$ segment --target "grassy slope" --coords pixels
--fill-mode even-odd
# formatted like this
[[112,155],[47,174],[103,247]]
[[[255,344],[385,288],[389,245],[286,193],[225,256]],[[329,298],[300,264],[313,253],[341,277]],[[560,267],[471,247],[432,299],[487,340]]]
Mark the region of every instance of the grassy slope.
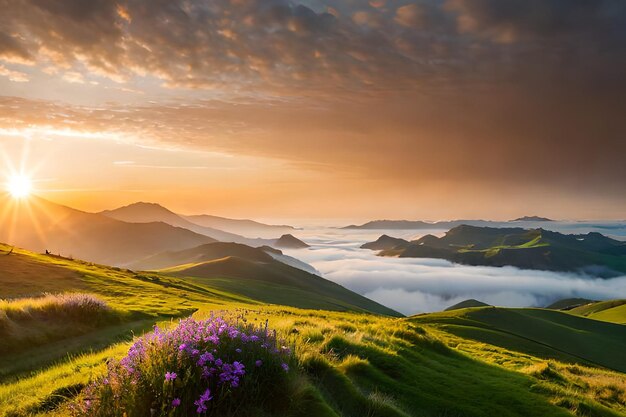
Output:
[[223,258],[212,261],[179,266],[161,271],[166,274],[182,277],[192,282],[233,293],[268,303],[285,305],[304,308],[309,308],[344,311],[372,312],[392,316],[400,316],[400,314],[367,298],[346,289],[335,283],[272,259],[268,256],[269,260],[265,262],[258,262],[233,256]]
[[[104,371],[106,359],[123,355],[128,347],[128,334],[131,329],[140,332],[154,322],[199,309],[195,315],[200,317],[215,309],[237,309],[249,319],[261,323],[268,319],[270,326],[289,336],[296,344],[304,375],[295,390],[293,415],[322,417],[399,416],[604,416],[626,415],[626,378],[624,374],[555,362],[546,365],[540,354],[534,356],[521,352],[518,345],[508,349],[457,336],[438,320],[428,320],[429,316],[401,319],[359,313],[318,311],[276,306],[263,306],[251,299],[197,283],[153,274],[139,275],[129,272],[22,253],[41,265],[40,274],[32,276],[26,287],[10,289],[14,295],[32,295],[33,287],[60,290],[58,280],[49,283],[44,272],[50,265],[71,270],[68,284],[82,284],[84,290],[98,293],[116,308],[131,312],[140,311],[152,316],[144,322],[106,328],[52,345],[45,351],[28,347],[0,365],[3,371],[13,365],[10,377],[0,377],[0,416],[43,415],[68,415],[66,399],[73,397],[83,385]],[[49,351],[60,353],[72,346],[84,354],[59,357]],[[457,316],[475,309],[454,311]],[[23,361],[30,361],[29,365],[18,366]],[[590,323],[598,322],[572,317]],[[31,374],[28,369],[40,369]]]
[[485,307],[429,315],[415,319],[421,322],[435,323],[449,332],[461,337],[468,338],[537,356],[555,359],[565,362],[586,364],[605,367],[626,373],[626,331],[626,327],[608,323],[585,319],[561,312],[541,309],[512,309]]
[[595,303],[596,301],[588,299],[582,298],[569,298],[565,299],[561,299],[545,307],[546,309],[561,310],[568,310],[591,303]]
[[616,300],[597,302],[572,309],[570,313],[588,317],[597,320],[606,321],[621,324],[626,324],[626,300]]

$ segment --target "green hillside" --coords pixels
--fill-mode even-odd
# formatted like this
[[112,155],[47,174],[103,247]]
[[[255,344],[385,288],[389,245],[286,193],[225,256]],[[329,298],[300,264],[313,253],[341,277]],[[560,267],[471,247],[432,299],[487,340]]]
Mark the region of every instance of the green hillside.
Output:
[[560,361],[606,367],[622,372],[626,372],[626,333],[626,327],[587,319],[562,312],[540,309],[517,309],[485,307],[482,308],[431,314],[423,317],[415,317],[415,321],[421,323],[431,323],[443,328],[447,331],[463,338],[467,338],[536,356],[554,359]]
[[256,261],[269,262],[273,259],[263,248],[254,248],[243,244],[228,242],[215,242],[180,251],[168,251],[153,255],[131,264],[130,268],[137,270],[152,270],[168,268],[184,264],[197,263],[215,260],[230,256],[235,256]]
[[345,311],[362,311],[400,317],[400,314],[328,280],[285,264],[266,255],[269,259],[260,261],[255,258],[247,259],[236,256],[229,256],[216,260],[194,264],[189,264],[159,271],[164,274],[182,277],[192,282],[251,298],[263,302],[305,308]]
[[[441,238],[429,235],[409,243],[403,243],[390,247],[382,247],[381,256],[391,256],[425,258],[439,258],[462,264],[492,266],[514,266],[519,268],[571,272],[584,272],[601,277],[608,278],[618,276],[626,272],[626,243],[607,237],[595,232],[582,235],[567,235],[542,229],[504,228],[482,227],[461,225],[451,229]],[[380,248],[380,240],[361,247]],[[393,241],[387,236],[385,242]]]
[[594,319],[622,324],[626,324],[626,300],[622,299],[620,300],[616,300],[597,302],[581,306],[570,310],[571,313]]
[[586,305],[586,304],[595,303],[596,301],[588,299],[582,298],[569,298],[565,299],[557,300],[544,308],[555,310],[570,310],[574,308]]
[[[61,333],[45,345],[25,342],[0,357],[0,416],[70,416],[73,402],[80,402],[86,385],[105,373],[108,361],[125,355],[132,337],[148,330],[156,323],[168,327],[172,319],[192,314],[198,319],[226,311],[249,323],[266,323],[286,339],[284,344],[295,347],[294,377],[281,395],[284,411],[273,416],[360,417],[527,416],[626,416],[626,375],[590,364],[623,370],[623,327],[552,311],[481,308],[403,318],[375,315],[359,311],[325,311],[273,305],[243,294],[245,286],[274,285],[273,291],[298,290],[285,271],[272,269],[273,277],[255,281],[240,275],[249,268],[258,272],[258,266],[232,258],[179,268],[184,277],[154,273],[140,273],[16,250],[13,254],[0,256],[0,295],[34,314],[32,298],[44,292],[78,291],[95,295],[114,311],[116,319],[76,333]],[[3,340],[33,329],[26,320],[3,335]],[[330,297],[303,290],[309,298],[294,298],[303,302],[328,302]],[[263,298],[273,290],[268,286],[265,292],[257,288]],[[221,276],[210,276],[219,266]],[[50,321],[60,320],[48,315]],[[6,312],[6,302],[0,310]]]

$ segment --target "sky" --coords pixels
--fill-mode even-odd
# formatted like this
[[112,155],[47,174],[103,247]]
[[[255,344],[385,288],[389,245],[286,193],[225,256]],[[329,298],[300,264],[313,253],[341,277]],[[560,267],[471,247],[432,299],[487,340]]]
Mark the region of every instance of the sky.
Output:
[[339,0],[319,1],[252,0],[0,0],[0,159],[5,176],[16,170],[32,176],[36,191],[44,197],[85,210],[97,211],[139,201],[157,201],[179,212],[260,218],[338,218],[342,219],[403,218],[435,220],[461,218],[507,219],[534,214],[563,219],[624,219],[626,171],[626,3],[622,0]]

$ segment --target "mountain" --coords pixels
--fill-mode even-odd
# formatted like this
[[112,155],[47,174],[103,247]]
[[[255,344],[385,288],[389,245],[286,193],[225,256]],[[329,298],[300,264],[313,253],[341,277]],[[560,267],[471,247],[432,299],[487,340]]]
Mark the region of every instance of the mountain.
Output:
[[275,241],[273,245],[275,248],[294,249],[308,248],[309,245],[290,234],[285,234]]
[[209,227],[202,226],[191,222],[162,206],[154,203],[139,202],[112,210],[105,210],[99,214],[118,220],[131,223],[140,223],[161,222],[186,229],[212,238],[219,241],[237,242],[244,241],[245,237]]
[[187,216],[179,215],[183,218],[193,223],[204,227],[208,227],[240,235],[250,238],[271,238],[280,234],[284,234],[294,230],[294,227],[286,225],[270,225],[251,220],[243,219],[233,219],[209,215],[191,215]]
[[470,225],[484,227],[498,227],[505,226],[508,222],[500,222],[484,220],[457,220],[432,222],[401,220],[374,220],[361,225],[352,225],[344,227],[343,229],[376,230],[421,230],[444,229],[449,229],[461,225]]
[[567,235],[542,229],[504,228],[479,227],[462,225],[451,229],[441,238],[430,235],[425,236],[406,245],[381,251],[378,255],[421,258],[439,258],[462,264],[492,266],[514,266],[519,268],[571,272],[581,272],[604,278],[618,276],[626,272],[626,242],[615,240],[595,232],[578,235]]
[[[243,236],[194,223],[188,219],[194,215],[186,217],[179,215],[160,205],[155,203],[138,202],[117,209],[104,211],[98,214],[118,220],[135,224],[154,222],[162,222],[173,226],[180,227],[210,237],[215,240],[225,242],[231,242],[244,244],[255,247],[265,245],[274,247],[293,248],[308,247],[305,243],[297,239],[291,235],[283,235],[280,239],[248,238]],[[201,220],[207,220],[201,216],[197,218]]]
[[512,222],[554,222],[554,220],[548,218],[536,216],[525,216],[509,221],[474,220],[462,219],[446,221],[428,222],[417,220],[418,221],[402,220],[377,220],[368,222],[361,225],[352,225],[344,227],[343,229],[381,230],[413,230],[436,229],[448,229],[463,225],[470,225],[478,227],[505,227]]
[[215,242],[179,251],[170,251],[162,252],[132,263],[129,267],[135,270],[157,270],[186,264],[190,264],[219,259],[230,256],[235,256],[255,261],[268,262],[274,259],[267,252],[259,248],[255,248],[241,244],[229,242]]
[[44,199],[32,196],[28,200],[18,201],[1,195],[0,200],[0,241],[39,252],[49,251],[55,254],[60,254],[103,264],[121,266],[157,253],[170,250],[181,250],[216,241],[207,236],[161,222],[141,223],[128,223],[98,214],[88,213],[50,202]]
[[588,299],[582,298],[568,298],[564,299],[558,300],[545,307],[546,309],[559,310],[569,310],[592,303],[596,303],[596,301]]
[[450,311],[462,309],[466,308],[485,307],[490,306],[490,305],[474,299],[468,299],[453,305],[445,309],[444,311]]
[[396,229],[400,230],[421,229],[429,229],[436,228],[436,223],[429,223],[421,221],[395,220],[374,220],[361,225],[352,225],[344,227],[343,229],[387,229],[391,230]]
[[525,216],[512,220],[510,221],[512,222],[553,222],[554,220],[548,218],[536,216]]
[[364,244],[360,247],[364,249],[377,250],[388,250],[393,249],[397,247],[403,247],[411,243],[403,239],[395,238],[391,237],[387,235],[382,235],[375,241]]
[[401,316],[400,314],[373,301],[344,288],[338,284],[271,258],[252,256],[245,258],[238,256],[228,256],[218,259],[160,270],[163,274],[191,279],[200,284],[268,303],[307,308],[321,308],[335,310],[358,310],[393,316]]

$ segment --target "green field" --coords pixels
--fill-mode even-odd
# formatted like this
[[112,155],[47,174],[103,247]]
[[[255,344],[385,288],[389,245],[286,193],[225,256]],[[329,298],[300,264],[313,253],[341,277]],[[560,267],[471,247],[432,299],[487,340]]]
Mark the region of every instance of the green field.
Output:
[[596,302],[595,303],[584,305],[570,310],[571,313],[598,320],[622,324],[626,324],[626,300],[614,300],[610,301]]
[[[107,359],[124,356],[132,337],[149,329],[155,323],[166,323],[191,314],[200,319],[215,310],[235,311],[251,322],[268,323],[295,345],[299,376],[288,392],[289,416],[351,417],[372,416],[626,416],[626,381],[624,355],[626,340],[622,326],[550,310],[479,308],[401,318],[367,312],[366,305],[355,305],[345,298],[337,305],[335,297],[301,289],[301,283],[243,279],[224,273],[219,276],[187,277],[188,271],[175,276],[158,273],[140,273],[18,251],[0,259],[2,298],[32,297],[45,292],[79,291],[96,295],[114,309],[117,319],[73,332],[61,332],[44,345],[28,342],[10,346],[0,360],[0,416],[69,415],[69,407],[85,385],[105,371]],[[26,324],[6,330],[2,340],[16,340],[30,331]],[[276,305],[288,301],[292,306]]]

